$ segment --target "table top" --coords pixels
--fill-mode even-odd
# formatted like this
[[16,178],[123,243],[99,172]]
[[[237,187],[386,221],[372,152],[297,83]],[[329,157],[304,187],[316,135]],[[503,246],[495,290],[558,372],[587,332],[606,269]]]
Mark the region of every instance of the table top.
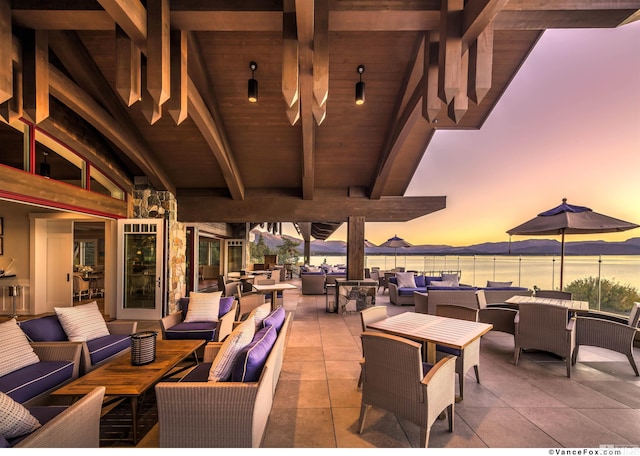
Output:
[[574,310],[589,310],[589,301],[568,300],[555,298],[546,298],[526,296],[513,296],[504,301],[507,303],[513,304],[526,303],[534,303],[556,305],[567,307]]
[[296,289],[297,287],[293,284],[282,282],[283,283],[267,284],[253,284],[253,288],[260,292],[261,291],[283,291],[289,289]]
[[106,396],[139,396],[152,387],[173,369],[178,363],[186,358],[201,346],[205,344],[205,340],[157,340],[156,345],[156,358],[154,362],[145,365],[135,366],[131,364],[131,354],[128,352],[114,359],[54,391],[51,395],[78,396],[87,394],[97,386],[106,386]]
[[404,337],[421,340],[430,343],[435,343],[458,349],[464,348],[492,329],[493,325],[489,324],[413,312],[405,312],[368,325],[367,327]]

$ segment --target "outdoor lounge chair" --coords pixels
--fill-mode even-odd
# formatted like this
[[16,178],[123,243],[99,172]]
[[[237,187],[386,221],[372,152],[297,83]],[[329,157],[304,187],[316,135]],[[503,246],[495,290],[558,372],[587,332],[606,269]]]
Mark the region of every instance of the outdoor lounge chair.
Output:
[[576,319],[576,346],[573,355],[573,365],[576,362],[578,353],[579,345],[595,346],[611,350],[626,355],[637,377],[639,373],[634,356],[633,345],[637,329],[640,316],[640,303],[635,302],[633,306],[627,321],[617,316],[595,312],[580,312]]
[[514,364],[518,364],[519,357],[522,349],[537,349],[553,353],[564,358],[566,363],[567,377],[571,378],[571,367],[572,357],[576,343],[576,318],[569,318],[569,308],[560,306],[536,303],[520,303],[518,312],[515,318],[515,330],[514,339],[515,343],[514,356]]
[[362,433],[364,429],[366,413],[369,406],[379,407],[393,413],[398,417],[412,422],[420,427],[420,443],[425,449],[428,445],[431,427],[441,413],[446,409],[448,418],[449,432],[453,432],[455,393],[455,361],[453,357],[444,358],[432,366],[422,362],[421,344],[407,339],[382,333],[366,332],[361,335],[365,357],[361,408],[357,432]]

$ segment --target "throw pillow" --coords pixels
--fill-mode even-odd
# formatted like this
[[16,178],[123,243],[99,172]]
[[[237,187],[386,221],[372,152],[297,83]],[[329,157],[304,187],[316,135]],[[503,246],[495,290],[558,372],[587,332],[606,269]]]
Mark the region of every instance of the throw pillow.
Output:
[[[255,327],[258,328],[262,327],[263,319],[268,316],[271,311],[271,306],[270,302],[265,304],[261,305],[256,308],[252,311],[254,319]],[[247,318],[250,319],[251,317]]]
[[210,293],[196,292],[190,292],[188,309],[184,322],[217,322],[219,318],[218,315],[219,311],[220,299],[222,295],[222,291]]
[[420,276],[416,276],[414,279],[415,281],[416,287],[425,287],[426,285],[426,280],[425,276],[421,275]]
[[54,307],[54,310],[69,340],[75,342],[82,342],[110,335],[108,328],[95,300],[94,302],[88,304],[71,307]]
[[413,273],[401,272],[396,273],[397,283],[398,288],[416,288],[415,277]]
[[511,287],[512,285],[512,281],[507,282],[487,281],[487,287]]
[[449,274],[443,273],[442,276],[442,281],[448,281],[452,282],[452,286],[454,287],[458,287],[459,285],[459,277],[457,273]]
[[264,318],[263,323],[264,327],[272,326],[276,326],[276,331],[279,332],[283,325],[286,317],[286,313],[283,306],[279,306],[266,317]]
[[251,343],[242,349],[239,353],[232,369],[231,382],[256,382],[258,381],[266,361],[277,338],[277,332],[275,326],[270,326],[261,329],[256,333]]
[[453,282],[449,281],[431,281],[429,286],[436,287],[454,287]]
[[226,338],[213,362],[207,380],[217,382],[230,380],[233,365],[240,351],[251,342],[255,333],[255,327],[254,322],[250,318],[240,325]]
[[26,408],[5,394],[0,391],[0,435],[7,439],[15,438],[32,432],[42,426],[36,418],[32,416]]
[[235,299],[232,295],[227,297],[221,297],[220,300],[219,306],[218,317],[221,318],[230,311],[233,305]]
[[0,324],[0,343],[2,347],[0,351],[0,377],[22,368],[39,362],[40,360],[29,343],[27,337],[18,325],[16,319],[12,319],[8,321]]

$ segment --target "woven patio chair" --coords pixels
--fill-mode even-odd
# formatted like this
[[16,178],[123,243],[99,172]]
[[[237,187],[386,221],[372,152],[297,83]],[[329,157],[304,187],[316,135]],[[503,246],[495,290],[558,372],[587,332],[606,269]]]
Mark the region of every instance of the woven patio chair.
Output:
[[561,306],[533,303],[520,303],[518,312],[515,318],[515,330],[514,339],[515,343],[514,356],[514,364],[518,364],[519,357],[522,349],[536,349],[553,353],[564,358],[566,363],[567,377],[571,378],[571,367],[572,357],[576,343],[576,318],[569,318],[569,308]]
[[239,320],[245,320],[250,313],[250,312],[261,305],[265,304],[265,294],[252,293],[247,295],[244,294],[239,297]]
[[431,427],[441,413],[446,410],[448,419],[449,431],[453,433],[455,393],[455,361],[453,357],[448,357],[431,366],[422,362],[421,345],[407,339],[382,333],[366,332],[361,335],[365,358],[361,408],[357,432],[363,433],[366,415],[369,406],[379,407],[393,413],[398,417],[412,422],[420,427],[420,443],[425,449],[428,445]]
[[544,298],[561,299],[570,300],[574,299],[572,293],[563,291],[555,290],[536,290],[535,293],[535,297]]
[[[386,306],[373,306],[360,311],[361,324],[362,332],[371,331],[371,332],[376,331],[371,329],[367,329],[367,325],[384,319],[388,317],[387,310]],[[364,354],[361,363],[361,373],[358,382],[357,386],[359,389],[362,385],[363,376]]]
[[637,329],[640,316],[640,303],[635,302],[630,313],[629,318],[625,321],[621,318],[616,316],[595,312],[580,312],[576,319],[576,346],[573,355],[573,365],[576,362],[578,353],[579,345],[595,346],[611,350],[626,355],[636,376],[640,376],[634,356],[633,345]]
[[[492,303],[488,300],[485,290],[479,290],[476,295],[479,310],[478,317],[478,321],[484,323],[493,324],[492,330],[507,333],[513,335],[515,334],[515,318],[518,311],[518,306],[514,304],[500,303],[496,302]],[[520,293],[513,293],[514,296]]]

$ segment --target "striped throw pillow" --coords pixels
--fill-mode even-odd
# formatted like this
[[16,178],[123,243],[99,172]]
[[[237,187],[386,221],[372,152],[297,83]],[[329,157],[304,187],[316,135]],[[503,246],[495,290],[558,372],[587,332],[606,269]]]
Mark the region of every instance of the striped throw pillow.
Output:
[[262,323],[265,317],[269,315],[271,311],[271,303],[266,303],[254,309],[253,314],[254,312],[254,321],[256,328],[262,328]]
[[3,347],[0,351],[0,377],[22,368],[40,362],[39,358],[31,346],[25,334],[18,325],[16,319],[12,319],[8,321],[0,324],[0,345]]
[[54,307],[57,316],[69,340],[75,342],[82,342],[95,339],[99,337],[110,335],[109,331],[96,302],[94,302],[83,305],[71,307]]
[[238,355],[242,349],[251,343],[255,333],[255,325],[252,319],[248,319],[240,325],[226,338],[213,362],[209,373],[208,380],[216,382],[227,381],[230,379],[234,363]]
[[217,322],[218,320],[219,308],[222,291],[210,293],[196,292],[190,292],[189,297],[189,303],[186,317],[185,317],[184,322]]
[[40,422],[23,406],[5,394],[0,391],[0,435],[7,439],[18,437],[32,432],[41,427]]

